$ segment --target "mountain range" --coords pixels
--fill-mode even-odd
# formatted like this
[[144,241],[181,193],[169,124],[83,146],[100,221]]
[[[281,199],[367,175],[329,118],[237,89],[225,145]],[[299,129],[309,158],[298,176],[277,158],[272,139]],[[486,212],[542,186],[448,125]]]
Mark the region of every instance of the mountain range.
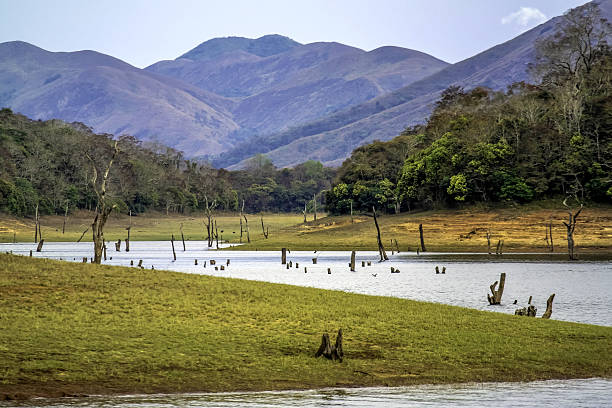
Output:
[[[0,105],[37,119],[57,118],[85,123],[96,131],[116,134],[130,134],[142,140],[156,141],[184,151],[188,158],[207,157],[217,166],[235,168],[243,166],[247,158],[258,153],[264,153],[278,166],[292,166],[309,159],[319,160],[328,165],[338,165],[358,146],[376,139],[387,140],[397,135],[408,126],[424,122],[441,91],[454,84],[468,89],[479,85],[502,90],[515,81],[529,80],[527,66],[534,58],[534,43],[554,31],[557,17],[508,41],[453,65],[422,52],[398,47],[386,46],[368,52],[335,42],[301,44],[281,35],[269,35],[256,39],[233,37],[211,39],[173,60],[158,62],[142,70],[113,57],[93,51],[49,52],[23,41],[0,43]],[[607,18],[612,14],[612,0],[600,1],[603,16]]]

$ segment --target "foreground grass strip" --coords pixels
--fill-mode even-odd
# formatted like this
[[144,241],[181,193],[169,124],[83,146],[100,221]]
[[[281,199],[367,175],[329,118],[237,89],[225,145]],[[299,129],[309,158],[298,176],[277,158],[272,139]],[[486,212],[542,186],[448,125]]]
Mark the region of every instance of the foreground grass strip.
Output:
[[[117,393],[294,389],[314,387],[392,385],[478,381],[522,381],[553,378],[612,377],[612,328],[512,316],[428,303],[266,283],[166,272],[51,261],[1,254],[0,265],[0,394],[53,395],[64,393]],[[345,362],[339,364],[313,357],[324,331],[333,335],[342,326],[344,333]]]

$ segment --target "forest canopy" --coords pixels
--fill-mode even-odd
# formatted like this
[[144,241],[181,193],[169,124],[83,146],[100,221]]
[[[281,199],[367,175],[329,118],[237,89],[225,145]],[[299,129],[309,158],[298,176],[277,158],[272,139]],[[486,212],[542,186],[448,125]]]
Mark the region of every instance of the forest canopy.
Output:
[[[318,162],[308,161],[292,169],[278,169],[264,156],[254,156],[245,170],[233,171],[212,168],[208,164],[185,159],[182,153],[166,146],[152,143],[143,143],[130,136],[120,136],[118,140],[118,154],[109,175],[109,196],[120,212],[141,213],[148,210],[183,213],[203,209],[205,200],[216,201],[219,210],[236,211],[245,203],[245,211],[301,211],[306,205],[311,207],[314,195],[329,187],[335,172]],[[97,200],[91,182],[94,165],[99,175],[113,153],[114,135],[95,133],[85,125],[78,123],[66,123],[59,120],[35,121],[4,108],[0,113],[0,211],[19,216],[33,216],[37,204],[42,214],[64,213],[65,209],[93,209]]]

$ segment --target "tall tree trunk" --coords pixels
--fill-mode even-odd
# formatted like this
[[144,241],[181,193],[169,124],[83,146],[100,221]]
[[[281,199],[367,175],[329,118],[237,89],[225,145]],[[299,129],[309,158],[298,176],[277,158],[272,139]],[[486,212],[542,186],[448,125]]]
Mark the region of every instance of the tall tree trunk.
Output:
[[115,206],[107,205],[106,200],[106,187],[108,176],[114,160],[118,152],[117,142],[115,141],[113,154],[109,162],[103,175],[102,182],[99,189],[96,184],[97,178],[97,171],[92,158],[87,155],[88,158],[92,161],[93,169],[92,183],[97,197],[96,214],[92,226],[92,231],[94,246],[94,256],[93,263],[101,264],[104,241],[103,229],[111,212]]
[[422,224],[419,224],[420,243],[421,247],[421,252],[426,252],[426,249],[424,241],[423,227]]
[[575,260],[577,259],[574,253],[574,244],[575,246],[573,235],[575,229],[576,223],[577,218],[581,212],[583,208],[582,204],[574,215],[572,211],[567,204],[567,199],[565,199],[563,203],[564,206],[567,207],[569,216],[568,222],[562,222],[566,227],[567,231],[568,251],[568,255],[570,260]]
[[377,230],[377,234],[378,248],[381,262],[384,261],[388,260],[387,254],[386,253],[382,242],[380,230],[376,214],[375,207],[373,207],[373,214],[375,225]]

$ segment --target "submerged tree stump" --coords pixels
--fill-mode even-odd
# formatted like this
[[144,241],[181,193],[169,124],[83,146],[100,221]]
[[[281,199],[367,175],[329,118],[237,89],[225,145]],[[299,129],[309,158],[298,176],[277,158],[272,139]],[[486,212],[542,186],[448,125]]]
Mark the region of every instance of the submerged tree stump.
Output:
[[525,307],[518,309],[515,310],[515,315],[525,316],[532,317],[536,317],[537,309],[532,305],[527,306],[529,307]]
[[505,273],[501,273],[499,283],[499,287],[496,291],[495,289],[499,281],[495,281],[490,287],[492,295],[486,294],[490,305],[500,305],[504,288],[506,275]]
[[555,295],[554,293],[548,298],[547,303],[547,307],[542,317],[544,319],[548,319],[551,317],[552,311],[552,305]]
[[37,247],[36,252],[41,252],[42,250],[43,245],[44,243],[44,239],[41,239],[38,243]]
[[338,359],[341,363],[344,357],[342,342],[343,342],[342,333],[342,329],[339,329],[335,344],[336,345],[332,345],[330,338],[328,333],[324,333],[322,337],[322,341],[319,348],[315,354],[315,358],[322,356],[333,361]]

